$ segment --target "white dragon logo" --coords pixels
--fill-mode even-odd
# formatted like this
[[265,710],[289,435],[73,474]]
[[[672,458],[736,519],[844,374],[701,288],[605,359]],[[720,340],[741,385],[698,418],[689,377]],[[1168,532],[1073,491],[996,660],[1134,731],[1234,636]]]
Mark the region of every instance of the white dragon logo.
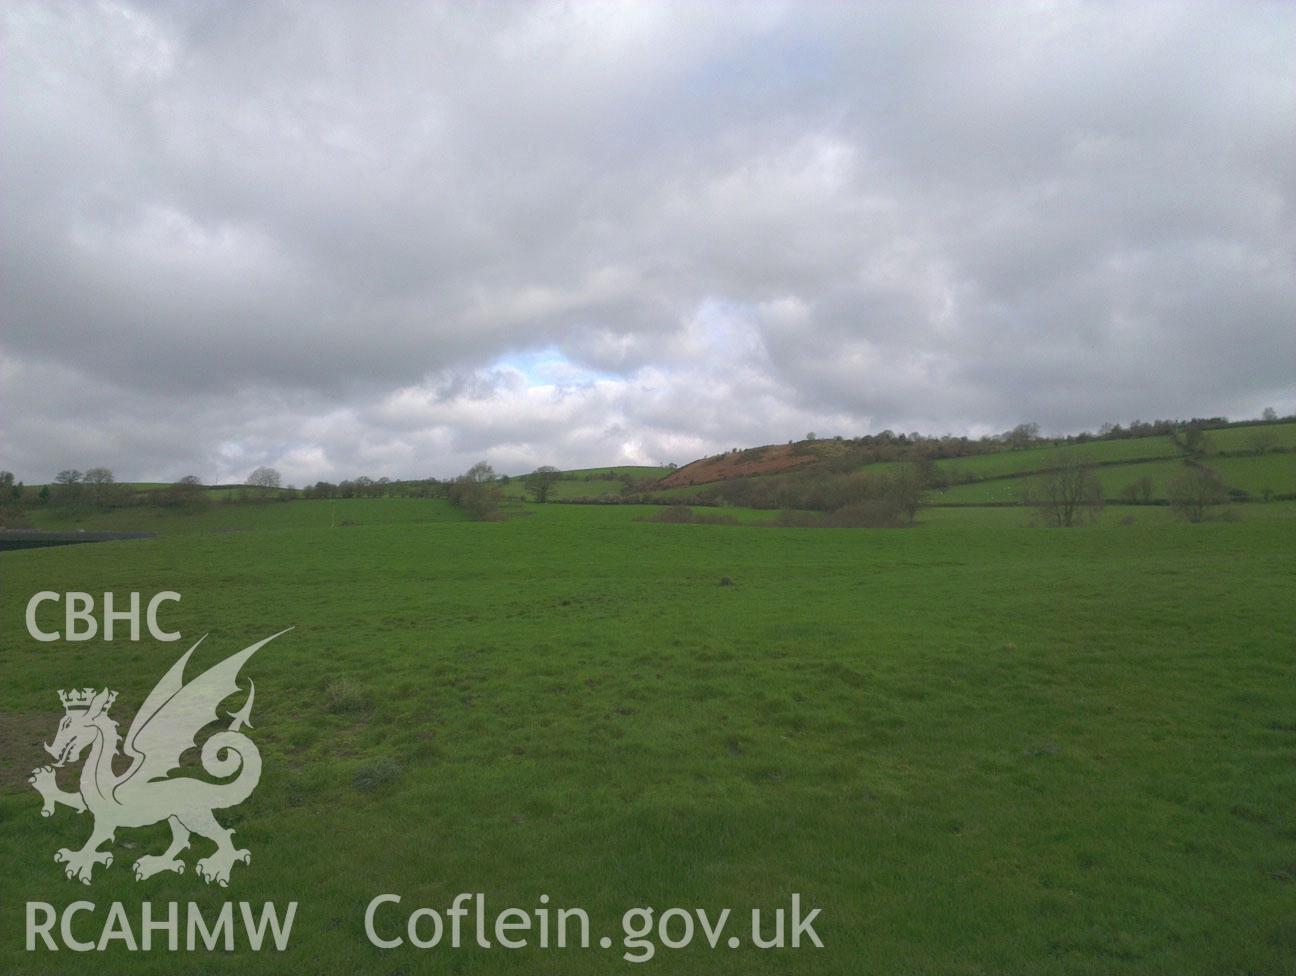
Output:
[[[134,717],[120,753],[117,725],[107,714],[118,693],[90,688],[58,693],[66,711],[53,742],[44,747],[56,762],[34,770],[29,780],[45,801],[40,814],[50,817],[59,803],[94,816],[92,835],[80,850],[60,849],[53,858],[66,866],[65,875],[89,885],[95,865],[112,866],[113,854],[98,848],[114,839],[118,828],[140,828],[168,820],[173,842],[163,855],[142,855],[132,866],[137,881],[166,870],[182,874],[186,865],[179,859],[193,832],[216,843],[216,852],[196,862],[197,872],[206,882],[226,886],[234,862],[250,863],[250,852],[231,844],[232,831],[219,825],[212,811],[236,806],[250,795],[259,781],[262,765],[259,749],[240,729],[249,726],[255,688],[249,678],[247,702],[231,716],[229,728],[210,735],[201,746],[201,766],[208,775],[227,780],[218,784],[187,776],[169,775],[181,767],[181,754],[194,746],[202,728],[219,719],[217,707],[238,689],[238,674],[247,660],[284,630],[227,658],[186,684],[183,679],[185,664],[203,639],[194,644],[153,688]],[[82,769],[78,792],[66,792],[57,786],[55,769],[77,761],[88,746],[91,752]],[[130,763],[123,773],[114,772],[114,761],[123,757]]]

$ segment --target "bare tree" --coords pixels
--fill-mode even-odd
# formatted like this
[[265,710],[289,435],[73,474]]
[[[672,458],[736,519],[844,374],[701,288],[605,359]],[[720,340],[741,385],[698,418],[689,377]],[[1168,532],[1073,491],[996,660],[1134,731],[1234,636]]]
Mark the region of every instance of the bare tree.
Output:
[[1215,471],[1202,465],[1195,464],[1188,467],[1169,482],[1167,489],[1168,498],[1171,506],[1177,514],[1191,522],[1200,522],[1206,519],[1214,507],[1228,500],[1228,490]]
[[526,488],[533,496],[537,503],[546,503],[553,487],[561,480],[561,472],[553,466],[545,465],[538,468],[524,479]]
[[116,487],[112,471],[105,467],[96,467],[85,470],[82,483],[86,486],[87,493],[91,504],[101,507],[111,507],[117,496]]
[[1004,434],[1003,439],[1011,448],[1018,449],[1030,447],[1040,437],[1040,424],[1033,422],[1027,422],[1019,424]]
[[280,488],[281,482],[281,475],[276,469],[262,465],[250,473],[246,481],[246,485],[268,489]]
[[82,481],[83,475],[81,471],[76,469],[64,469],[55,476],[55,481],[57,485],[55,496],[58,501],[73,504],[80,498],[82,491]]
[[1278,415],[1275,409],[1272,406],[1264,408],[1262,412],[1261,419],[1266,422],[1273,422],[1278,419]]
[[1048,524],[1063,527],[1072,527],[1085,516],[1091,521],[1095,520],[1103,505],[1103,497],[1101,484],[1090,468],[1072,452],[1063,452],[1057,456],[1054,467],[1038,476],[1029,484],[1023,495],[1023,501],[1036,509]]

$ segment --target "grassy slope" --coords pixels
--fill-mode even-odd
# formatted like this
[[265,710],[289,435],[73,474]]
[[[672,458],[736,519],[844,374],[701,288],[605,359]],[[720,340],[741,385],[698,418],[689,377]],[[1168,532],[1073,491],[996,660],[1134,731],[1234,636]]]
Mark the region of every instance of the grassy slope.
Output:
[[[1275,453],[1259,456],[1226,457],[1206,456],[1202,462],[1218,473],[1226,485],[1244,490],[1259,497],[1265,488],[1280,494],[1296,493],[1296,454]],[[1153,498],[1164,499],[1171,479],[1184,471],[1183,460],[1164,460],[1133,464],[1104,465],[1093,469],[1108,499],[1117,499],[1123,488],[1144,476],[1153,482]],[[933,492],[930,497],[934,503],[959,503],[1018,502],[1028,482],[1027,477],[997,479],[952,486],[942,492]]]
[[1250,451],[1257,436],[1263,436],[1268,442],[1271,438],[1275,446],[1296,450],[1296,423],[1283,423],[1279,424],[1253,425],[1210,430],[1206,433],[1211,451]]
[[[1020,500],[1024,477],[1054,465],[1062,452],[1069,452],[1094,465],[1108,498],[1116,499],[1121,489],[1145,475],[1153,480],[1155,498],[1165,498],[1167,481],[1182,470],[1183,451],[1167,436],[1032,448],[938,461],[939,468],[956,482],[975,478],[931,495],[936,504],[1016,503]],[[1244,452],[1250,450],[1259,432],[1276,448],[1296,449],[1296,422],[1270,425],[1228,428],[1208,431],[1208,454],[1204,461],[1218,471],[1230,487],[1237,487],[1259,496],[1265,488],[1279,494],[1296,493],[1296,455],[1279,453],[1253,457],[1219,457],[1218,452]],[[659,491],[661,497],[691,498],[707,486],[687,486]],[[882,471],[894,463],[868,464],[865,470]]]
[[994,478],[1020,473],[1037,471],[1055,465],[1058,453],[1067,452],[1089,463],[1098,464],[1122,463],[1143,460],[1175,457],[1182,453],[1167,436],[1119,441],[1101,441],[1057,447],[1044,447],[1015,451],[1007,451],[965,458],[945,460],[939,463],[941,468],[952,476],[963,474],[979,478]]
[[[255,660],[257,740],[268,764],[258,793],[227,817],[255,857],[226,893],[207,891],[189,875],[149,881],[150,900],[301,899],[302,907],[289,956],[97,956],[96,973],[317,972],[608,973],[624,968],[615,951],[379,953],[366,947],[359,923],[366,898],[384,890],[442,908],[457,891],[485,891],[494,904],[535,905],[539,893],[590,909],[598,937],[631,905],[776,906],[793,890],[822,909],[823,952],[661,951],[653,971],[744,973],[1281,973],[1296,965],[1290,907],[1296,860],[1296,676],[1291,655],[1296,505],[1255,506],[1243,522],[1185,526],[1149,510],[1136,523],[1065,532],[1024,528],[1020,511],[932,511],[911,531],[805,530],[644,524],[635,508],[527,507],[505,524],[468,523],[437,502],[339,501],[337,515],[358,525],[330,530],[327,501],[213,511],[153,541],[2,553],[0,709],[57,722],[55,688],[98,680],[120,689],[123,720],[181,648],[143,644],[38,646],[21,634],[24,596],[38,589],[180,590],[186,598],[166,619],[192,638],[211,630],[203,662],[290,623],[298,627]],[[63,880],[47,854],[83,838],[86,824],[66,813],[41,821],[35,793],[6,787],[0,799],[5,877],[0,883],[1,971],[50,974],[53,962],[15,951],[24,899],[67,903],[87,893]],[[163,838],[139,832],[91,892],[97,902],[140,898],[124,864]],[[401,763],[402,777],[375,795],[356,791],[354,773],[382,756]],[[73,972],[83,960],[65,953],[53,961]]]

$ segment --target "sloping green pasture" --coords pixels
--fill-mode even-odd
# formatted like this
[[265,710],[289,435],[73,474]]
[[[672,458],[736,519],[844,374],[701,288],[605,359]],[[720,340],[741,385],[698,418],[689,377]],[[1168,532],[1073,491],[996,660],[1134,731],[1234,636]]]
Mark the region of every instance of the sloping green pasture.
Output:
[[1279,423],[1275,424],[1251,425],[1208,430],[1206,434],[1209,451],[1245,452],[1253,450],[1260,445],[1296,451],[1296,423]]
[[[1273,494],[1296,494],[1296,453],[1272,453],[1258,456],[1206,457],[1202,463],[1216,472],[1228,487],[1240,489],[1257,498],[1262,497],[1266,487]],[[1124,488],[1145,477],[1152,481],[1154,499],[1165,499],[1170,481],[1185,470],[1184,460],[1165,460],[1141,463],[1095,466],[1092,471],[1102,484],[1104,498],[1118,501]],[[1031,480],[1030,475],[965,483],[929,493],[929,500],[935,504],[1018,503]]]

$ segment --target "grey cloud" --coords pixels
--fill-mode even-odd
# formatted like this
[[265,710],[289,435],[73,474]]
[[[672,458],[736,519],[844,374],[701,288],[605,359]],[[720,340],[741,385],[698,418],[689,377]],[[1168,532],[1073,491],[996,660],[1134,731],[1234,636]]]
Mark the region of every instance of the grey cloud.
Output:
[[[1030,417],[1057,431],[1140,417],[1296,408],[1296,135],[1296,12],[1286,4],[760,4],[512,5],[13,4],[4,9],[0,165],[0,349],[1,465],[35,481],[64,466],[109,462],[125,477],[239,477],[258,463],[276,463],[294,478],[447,474],[485,454],[499,465],[676,459],[740,444],[883,427],[981,433]],[[518,362],[547,349],[569,366],[533,377]]]

